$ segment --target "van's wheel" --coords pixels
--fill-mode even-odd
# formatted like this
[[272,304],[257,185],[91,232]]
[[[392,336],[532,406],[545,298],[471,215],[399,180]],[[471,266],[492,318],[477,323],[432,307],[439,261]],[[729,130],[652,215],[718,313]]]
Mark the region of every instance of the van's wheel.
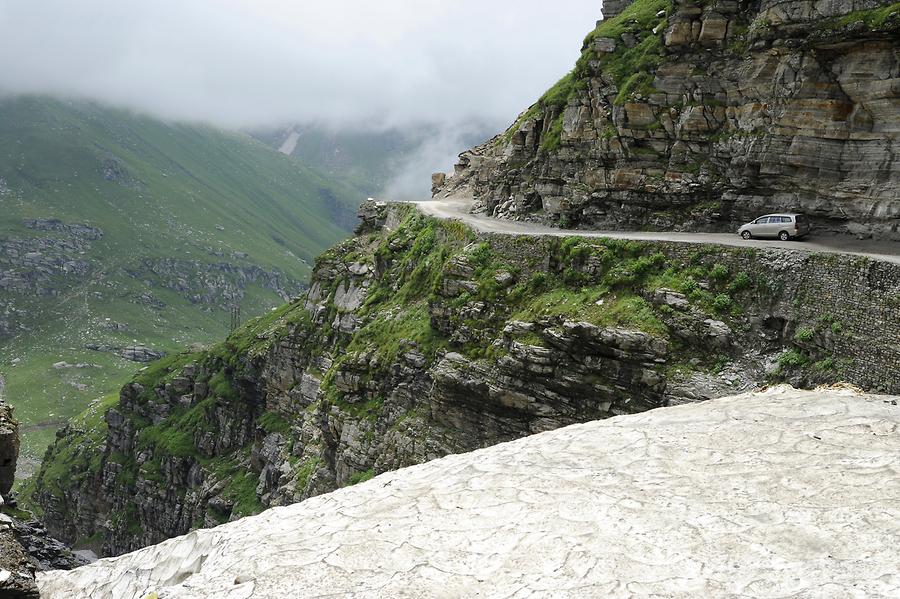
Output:
[[779,239],[782,241],[789,241],[790,237],[789,233],[785,231],[781,231],[779,234]]
[[751,239],[752,236],[750,232],[749,231],[745,231],[741,233],[741,237],[745,240],[747,240]]

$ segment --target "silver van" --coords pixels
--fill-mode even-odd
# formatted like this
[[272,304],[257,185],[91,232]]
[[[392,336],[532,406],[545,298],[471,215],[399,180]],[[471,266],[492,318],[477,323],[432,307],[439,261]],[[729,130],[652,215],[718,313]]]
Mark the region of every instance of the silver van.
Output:
[[763,216],[739,228],[738,233],[745,239],[769,237],[787,241],[791,239],[800,238],[807,235],[810,229],[808,220],[803,214],[772,214]]

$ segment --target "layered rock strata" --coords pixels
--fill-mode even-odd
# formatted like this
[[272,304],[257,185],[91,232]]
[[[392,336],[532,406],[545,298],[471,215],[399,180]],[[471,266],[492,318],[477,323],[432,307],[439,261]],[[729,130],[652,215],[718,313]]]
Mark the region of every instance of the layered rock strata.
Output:
[[900,5],[889,0],[842,0],[826,3],[803,0],[748,2],[741,1],[639,0],[611,4],[612,12],[586,39],[576,68],[527,111],[502,135],[462,155],[453,175],[435,190],[438,195],[472,194],[489,214],[504,218],[543,220],[569,227],[666,230],[729,230],[767,212],[796,211],[810,215],[816,233],[845,233],[900,241]]

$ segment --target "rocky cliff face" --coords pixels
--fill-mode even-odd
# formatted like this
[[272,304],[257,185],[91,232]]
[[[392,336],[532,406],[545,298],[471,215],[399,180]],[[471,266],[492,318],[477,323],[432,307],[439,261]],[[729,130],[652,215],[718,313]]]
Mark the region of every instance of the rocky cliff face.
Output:
[[68,541],[116,555],[181,534],[366,480],[374,474],[576,423],[730,394],[770,381],[787,380],[802,385],[842,380],[894,392],[900,390],[900,273],[896,265],[798,252],[573,238],[478,235],[459,223],[428,219],[411,206],[365,204],[361,212],[364,223],[357,236],[320,257],[308,295],[237,331],[226,342],[206,352],[170,356],[149,366],[117,396],[101,401],[63,430],[47,454],[33,490],[51,532]]
[[889,0],[788,0],[752,2],[733,0],[638,0],[613,3],[611,14],[586,38],[578,65],[499,137],[462,155],[453,176],[435,190],[439,194],[473,194],[489,214],[505,218],[545,220],[567,226],[690,230],[731,228],[769,211],[800,211],[810,215],[818,232],[838,232],[898,240],[900,231],[900,5]]
[[92,265],[89,254],[96,243],[104,237],[102,229],[81,223],[66,223],[56,219],[26,219],[22,224],[35,233],[30,237],[0,237],[0,339],[28,330],[35,325],[34,314],[42,313],[38,302],[43,299],[64,297],[87,279],[108,279],[123,274],[143,291],[128,298],[130,303],[162,310],[167,305],[153,294],[173,291],[206,311],[228,309],[241,303],[251,286],[275,292],[285,301],[302,290],[305,285],[275,269],[266,269],[252,263],[247,254],[240,252],[226,253],[219,249],[206,248],[207,260],[188,260],[172,258],[141,258],[123,267],[124,273],[118,273],[119,265],[114,266],[116,272],[104,272]]
[[17,503],[11,494],[19,449],[19,438],[18,423],[13,416],[13,409],[2,400],[4,382],[0,376],[0,598],[35,598],[39,597],[35,581],[35,570],[68,569],[86,564],[86,560],[76,557],[63,544],[48,536],[43,525],[33,520],[26,522],[22,518],[30,520],[30,514],[17,509]]
[[19,450],[18,424],[12,416],[12,408],[5,404],[2,399],[4,384],[2,376],[0,376],[0,496],[8,494],[13,485],[16,466]]
[[102,234],[99,230],[85,225],[67,225],[55,220],[28,220],[23,224],[36,233],[30,238],[9,237],[0,239],[0,340],[28,329],[28,315],[37,298],[53,298],[91,273],[90,263],[84,259],[84,254]]

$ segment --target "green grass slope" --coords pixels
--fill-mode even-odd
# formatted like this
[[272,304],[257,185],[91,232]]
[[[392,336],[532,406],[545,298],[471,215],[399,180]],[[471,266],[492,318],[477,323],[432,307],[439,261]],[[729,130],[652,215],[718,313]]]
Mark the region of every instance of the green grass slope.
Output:
[[[358,192],[249,137],[204,126],[174,124],[106,107],[38,98],[0,99],[0,375],[6,379],[6,393],[24,427],[25,470],[29,460],[39,456],[61,422],[82,411],[91,401],[117,389],[141,365],[121,359],[112,351],[90,351],[84,345],[119,347],[140,344],[168,352],[221,338],[230,325],[229,305],[239,305],[245,319],[282,303],[285,294],[296,292],[308,276],[315,256],[348,234],[338,223],[347,223],[359,200]],[[23,255],[37,253],[59,264],[75,260],[84,266],[75,273],[66,267],[51,268],[38,287],[42,290],[2,288],[3,271],[26,281],[46,266],[23,262]],[[68,231],[44,231],[26,227],[26,219],[50,219],[102,229],[102,239],[75,239]],[[53,368],[60,361],[85,368]]]

